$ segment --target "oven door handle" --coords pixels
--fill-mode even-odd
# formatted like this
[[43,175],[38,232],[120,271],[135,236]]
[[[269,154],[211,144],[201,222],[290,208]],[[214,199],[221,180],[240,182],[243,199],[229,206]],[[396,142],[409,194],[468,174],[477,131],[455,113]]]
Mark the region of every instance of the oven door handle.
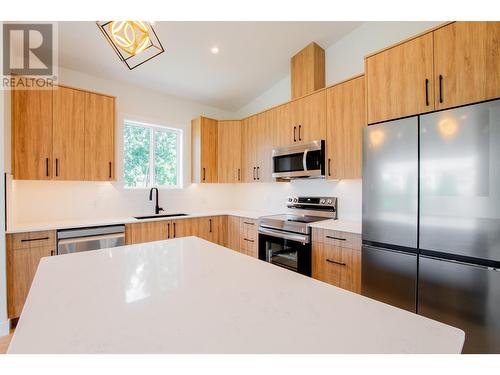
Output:
[[307,149],[305,149],[303,153],[303,161],[302,159],[303,165],[303,170],[306,171],[307,171],[307,155],[309,150]]
[[305,235],[298,234],[285,232],[268,228],[263,227],[259,227],[258,232],[261,234],[268,235],[274,237],[286,239],[298,242],[305,243],[309,243],[310,241],[309,236]]

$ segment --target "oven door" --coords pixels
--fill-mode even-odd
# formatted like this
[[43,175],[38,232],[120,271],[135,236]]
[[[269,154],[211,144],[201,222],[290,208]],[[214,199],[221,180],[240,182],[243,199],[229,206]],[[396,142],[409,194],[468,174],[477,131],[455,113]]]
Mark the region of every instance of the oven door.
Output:
[[263,260],[281,267],[309,276],[311,276],[311,246],[309,236],[305,235],[282,231],[269,228],[259,227],[259,259]]
[[273,178],[283,178],[318,177],[324,177],[325,173],[325,168],[324,164],[325,156],[325,140],[292,145],[285,147],[273,149],[272,153],[273,163]]

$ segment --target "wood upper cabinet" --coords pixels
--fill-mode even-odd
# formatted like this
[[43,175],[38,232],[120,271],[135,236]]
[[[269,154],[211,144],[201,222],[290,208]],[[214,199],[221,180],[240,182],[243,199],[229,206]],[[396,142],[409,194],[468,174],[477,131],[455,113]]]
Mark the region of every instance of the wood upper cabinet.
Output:
[[257,149],[258,123],[258,117],[255,115],[243,120],[242,127],[242,170],[243,182],[255,182],[256,180]]
[[304,142],[318,140],[324,140],[326,137],[326,94],[325,89],[321,91],[291,102],[291,115],[293,142]]
[[325,87],[325,50],[313,42],[312,42],[298,53],[291,58],[291,97],[294,99],[306,95],[319,89]]
[[436,97],[435,101],[436,109],[447,108],[500,97],[500,22],[455,22],[434,31],[434,68]]
[[275,121],[276,141],[276,147],[280,147],[289,145],[294,143],[293,138],[293,129],[291,117],[291,103],[287,103],[274,108],[270,110],[274,112]]
[[362,142],[363,130],[366,125],[365,106],[365,81],[364,76],[360,76],[327,89],[327,125],[326,150],[327,154],[326,175],[327,179],[359,179],[362,175]]
[[55,239],[55,231],[45,231],[43,232],[35,232],[12,234],[7,235],[6,241],[7,247],[7,288],[8,310],[8,318],[13,319],[18,318],[21,313],[41,258],[56,254]]
[[428,33],[388,49],[366,58],[365,70],[366,74],[368,123],[373,123],[422,113],[434,110],[433,59],[433,33]]
[[108,181],[114,179],[114,170],[115,166],[114,159],[115,155],[114,148],[115,114],[115,98],[108,96],[87,92],[85,94],[85,180],[94,181]]
[[214,183],[218,182],[218,168],[217,164],[218,160],[218,121],[204,117],[200,117],[192,120],[192,182],[197,183]]
[[241,161],[242,123],[241,121],[218,121],[218,182],[223,183],[236,183],[242,181]]
[[276,135],[275,128],[275,111],[266,111],[257,115],[256,153],[256,182],[268,182],[273,181],[272,174],[272,148],[274,148]]
[[84,180],[85,176],[85,100],[85,92],[83,91],[60,86],[53,90],[53,156],[53,178],[59,180]]
[[52,118],[53,114],[52,101],[53,90],[12,90],[12,158],[14,179],[37,180],[52,178]]

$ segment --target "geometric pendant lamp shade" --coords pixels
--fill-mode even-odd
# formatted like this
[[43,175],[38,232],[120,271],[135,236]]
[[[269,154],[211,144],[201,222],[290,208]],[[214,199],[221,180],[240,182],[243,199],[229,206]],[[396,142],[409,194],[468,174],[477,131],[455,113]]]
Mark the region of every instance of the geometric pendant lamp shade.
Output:
[[131,70],[139,66],[165,51],[151,23],[146,21],[96,21],[97,25],[119,57],[126,65]]

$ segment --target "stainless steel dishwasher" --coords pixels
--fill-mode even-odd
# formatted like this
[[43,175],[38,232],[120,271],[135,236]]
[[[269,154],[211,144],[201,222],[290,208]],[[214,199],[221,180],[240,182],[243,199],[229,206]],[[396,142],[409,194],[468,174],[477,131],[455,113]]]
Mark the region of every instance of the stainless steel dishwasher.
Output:
[[113,225],[111,226],[92,227],[72,229],[66,229],[57,231],[57,255],[64,254],[115,247],[124,245],[125,233],[125,225]]

